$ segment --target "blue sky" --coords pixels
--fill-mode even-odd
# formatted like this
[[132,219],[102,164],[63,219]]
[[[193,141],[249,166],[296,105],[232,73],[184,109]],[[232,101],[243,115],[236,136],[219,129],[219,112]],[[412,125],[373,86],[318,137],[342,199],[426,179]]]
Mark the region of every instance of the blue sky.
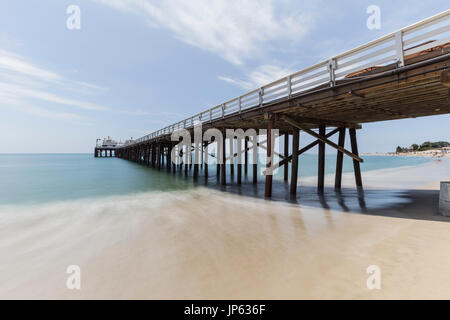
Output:
[[[141,136],[241,94],[260,85],[306,67],[400,28],[448,9],[448,1],[388,1],[364,1],[360,0],[318,1],[261,0],[257,1],[210,1],[90,0],[43,0],[38,3],[22,0],[0,2],[0,152],[91,152],[97,138],[109,136],[119,139]],[[427,140],[448,140],[449,115],[363,125],[359,133],[360,151],[393,151],[397,145],[406,145]],[[375,4],[381,8],[381,30],[369,30],[366,26],[366,7]],[[66,26],[67,15],[66,10],[69,5],[78,5],[81,10],[81,30],[69,30]]]

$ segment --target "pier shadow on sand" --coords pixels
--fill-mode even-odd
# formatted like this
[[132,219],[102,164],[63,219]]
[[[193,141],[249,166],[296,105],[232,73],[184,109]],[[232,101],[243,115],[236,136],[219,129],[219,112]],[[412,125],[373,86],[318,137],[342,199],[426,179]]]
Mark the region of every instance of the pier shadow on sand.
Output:
[[[342,188],[338,193],[333,187],[325,187],[324,192],[318,192],[315,186],[298,185],[297,194],[294,198],[289,194],[289,184],[278,180],[274,180],[271,201],[293,204],[349,213],[412,219],[435,221],[450,222],[450,217],[446,217],[439,214],[439,190],[379,189]],[[214,174],[207,179],[201,175],[195,185],[203,186],[217,190],[254,198],[264,199],[264,182],[261,178],[255,186],[250,178],[243,176],[241,185],[237,185],[235,177],[227,176],[227,186],[222,186]]]

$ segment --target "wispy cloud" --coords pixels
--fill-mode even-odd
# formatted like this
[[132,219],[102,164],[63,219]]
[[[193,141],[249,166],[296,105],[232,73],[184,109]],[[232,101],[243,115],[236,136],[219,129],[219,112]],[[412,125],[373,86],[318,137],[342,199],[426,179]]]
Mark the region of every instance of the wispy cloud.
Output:
[[[314,14],[301,8],[294,10],[273,0],[211,0],[207,1],[201,0],[159,0],[155,1],[139,0],[95,0],[123,11],[137,13],[144,17],[150,26],[167,29],[178,39],[190,45],[212,52],[237,65],[241,65],[245,59],[249,58],[258,53],[262,48],[267,48],[272,40],[283,41],[298,41],[310,31],[314,18]],[[283,4],[292,2],[288,0],[284,0]]]
[[[42,117],[54,119],[77,120],[86,119],[86,117],[80,115],[74,111],[68,112],[63,110],[59,111],[54,111],[38,105],[41,104],[53,104],[60,107],[69,107],[73,110],[77,109],[94,112],[112,112],[138,116],[149,115],[149,113],[142,111],[126,110],[116,109],[109,106],[91,102],[78,98],[79,96],[88,95],[96,95],[103,94],[108,91],[108,88],[82,81],[71,80],[55,72],[39,66],[25,58],[12,52],[0,49],[0,106],[12,108],[18,111]],[[72,98],[73,92],[77,92],[77,99]]]
[[[124,114],[140,116],[144,116],[161,117],[169,119],[173,118],[177,118],[181,115],[179,113],[171,112],[152,112],[141,110],[118,110],[117,112]],[[163,122],[163,120],[160,121]]]
[[[38,105],[42,104],[49,105],[49,103],[57,105],[92,111],[111,111],[110,107],[105,106],[77,99],[73,99],[68,97],[67,91],[74,91],[92,94],[102,92],[108,89],[90,83],[71,80],[57,73],[41,67],[23,57],[12,52],[0,49],[0,106],[5,107],[14,108],[15,110],[33,115],[52,119],[79,120],[86,118],[74,112],[68,112],[64,110],[56,111]],[[51,92],[56,90],[58,93]]]
[[231,77],[223,76],[219,76],[218,79],[238,86],[246,90],[250,90],[255,89],[271,82],[279,79],[289,75],[295,71],[289,69],[280,67],[275,65],[262,65],[255,70],[249,73],[245,79],[236,79]]
[[0,69],[2,71],[2,77],[15,77],[17,81],[19,76],[24,77],[20,80],[29,81],[33,80],[51,84],[56,84],[65,89],[87,93],[102,93],[107,91],[108,89],[104,87],[86,82],[82,81],[74,81],[66,78],[57,73],[45,69],[10,51],[2,50],[0,48]]
[[24,98],[30,98],[63,105],[71,106],[82,109],[86,110],[95,111],[107,111],[112,110],[108,107],[104,106],[95,104],[88,102],[65,98],[52,93],[47,92],[40,90],[36,90],[30,89],[20,85],[12,85],[4,82],[0,82],[0,92],[3,93],[11,98],[15,98],[19,99]]
[[0,108],[14,108],[14,110],[18,111],[35,116],[45,118],[56,120],[67,120],[81,124],[89,123],[89,120],[87,118],[77,114],[69,112],[60,112],[32,105],[23,101],[15,99],[9,99],[4,97],[0,97]]
[[33,77],[43,81],[50,81],[52,82],[57,81],[61,81],[62,77],[55,73],[42,69],[31,64],[25,61],[17,55],[8,51],[0,50],[0,69],[11,72]]

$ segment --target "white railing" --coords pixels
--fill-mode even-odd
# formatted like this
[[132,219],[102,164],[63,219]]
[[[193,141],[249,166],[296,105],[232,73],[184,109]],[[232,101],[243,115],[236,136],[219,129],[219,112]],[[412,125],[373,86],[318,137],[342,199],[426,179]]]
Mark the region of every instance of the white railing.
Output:
[[170,134],[178,129],[191,128],[198,122],[210,122],[230,115],[237,114],[244,110],[260,106],[266,103],[281,99],[289,99],[292,95],[301,93],[318,86],[326,84],[332,87],[336,81],[344,78],[350,74],[371,67],[385,66],[391,64],[395,64],[399,67],[404,66],[406,56],[450,42],[450,9],[441,13],[402,29],[331,58],[327,60],[273,82],[188,118],[151,133],[122,146],[139,143],[154,139],[162,135]]

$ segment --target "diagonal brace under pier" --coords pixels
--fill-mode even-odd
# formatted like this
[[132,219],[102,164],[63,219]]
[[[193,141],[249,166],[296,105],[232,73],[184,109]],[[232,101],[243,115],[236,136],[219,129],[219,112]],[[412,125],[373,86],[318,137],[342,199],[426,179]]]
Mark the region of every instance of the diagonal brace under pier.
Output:
[[317,133],[307,128],[293,119],[284,115],[281,115],[280,118],[281,119],[295,127],[302,130],[307,133],[319,140],[327,144],[343,153],[357,161],[361,163],[365,161],[357,155],[349,151],[333,142],[329,140],[323,135]]

